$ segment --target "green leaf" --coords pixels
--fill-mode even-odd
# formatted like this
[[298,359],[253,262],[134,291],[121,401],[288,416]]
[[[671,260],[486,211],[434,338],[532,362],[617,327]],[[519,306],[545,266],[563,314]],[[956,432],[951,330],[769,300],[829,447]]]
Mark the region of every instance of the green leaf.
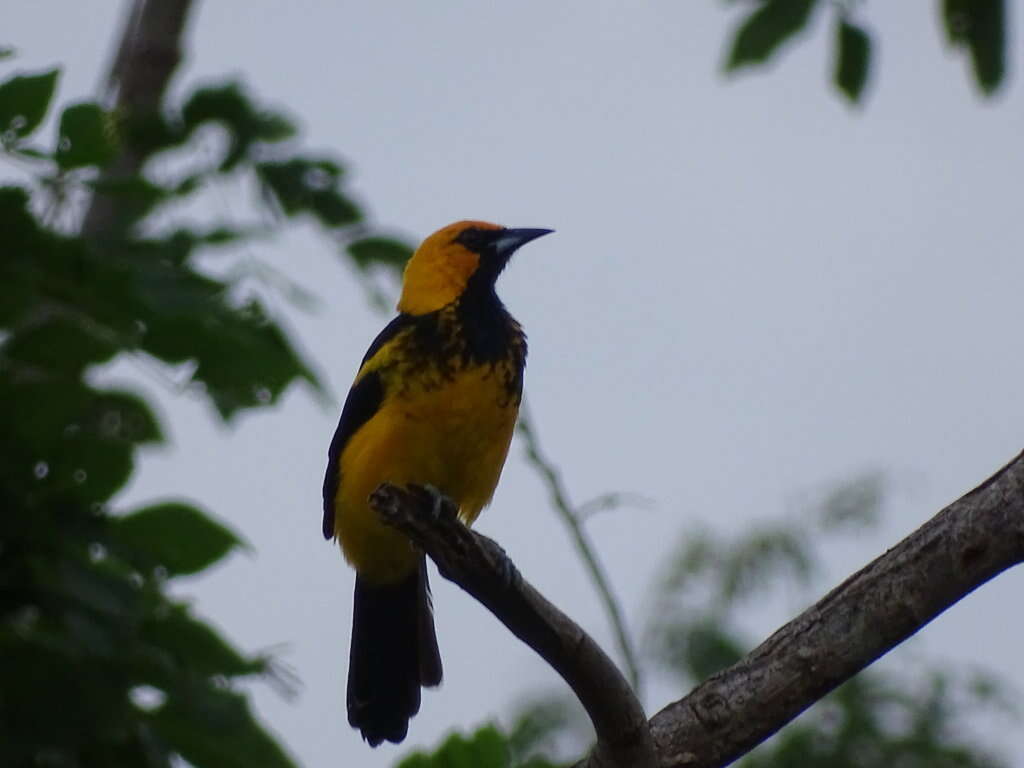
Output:
[[187,691],[180,695],[171,694],[166,704],[152,714],[151,722],[156,735],[192,765],[206,768],[295,768],[295,764],[279,745],[263,730],[251,711],[247,698],[235,692],[205,688],[197,691]]
[[140,593],[127,580],[99,563],[83,563],[68,559],[60,563],[53,573],[55,589],[75,611],[87,610],[97,621],[90,627],[79,621],[70,628],[73,635],[68,647],[88,647],[91,653],[102,656],[117,656],[117,623],[125,617],[139,613]]
[[744,654],[743,649],[734,637],[718,624],[710,621],[686,627],[676,638],[677,664],[681,664],[692,680],[703,680],[737,662]]
[[266,671],[267,663],[261,658],[249,659],[230,644],[210,625],[193,617],[186,606],[178,605],[172,609],[158,614],[146,622],[142,628],[143,639],[168,653],[173,660],[182,667],[204,676],[224,675],[230,677],[258,674]]
[[0,376],[0,402],[17,403],[17,407],[0,409],[0,444],[5,460],[0,469],[4,481],[24,490],[33,503],[67,503],[73,499],[84,504],[101,503],[123,486],[133,470],[134,449],[141,443],[157,441],[161,438],[159,428],[147,404],[135,395],[125,392],[98,392],[84,385],[79,377],[53,374],[44,369],[34,371],[36,378],[21,376]]
[[757,10],[750,14],[740,27],[735,36],[726,66],[726,71],[733,71],[746,66],[757,65],[766,62],[781,46],[805,27],[812,11],[817,4],[817,0],[763,0]]
[[10,46],[0,46],[0,60],[5,60],[14,57],[16,53],[16,49]]
[[[195,248],[207,242],[205,231],[179,230],[160,238],[138,239],[122,243],[116,251],[97,255],[87,251],[82,258],[88,263],[80,266],[65,260],[54,269],[68,272],[67,286],[61,286],[61,301],[75,304],[104,327],[111,329],[124,349],[141,349],[169,364],[189,363],[196,392],[207,395],[226,420],[242,409],[271,406],[292,383],[301,378],[319,391],[319,382],[279,324],[275,322],[260,302],[251,299],[240,305],[232,294],[233,284],[206,276],[191,267],[190,257]],[[209,243],[226,242],[234,235],[228,230],[213,233]],[[71,277],[82,272],[91,278],[85,286],[72,283]],[[49,284],[62,285],[51,277]]]
[[9,149],[12,153],[23,158],[31,160],[49,160],[51,155],[41,150],[28,146],[18,146]]
[[168,502],[142,508],[112,522],[112,535],[119,544],[135,552],[138,556],[164,568],[170,576],[197,573],[221,559],[234,549],[243,546],[243,542],[230,530],[194,507],[183,503]]
[[760,590],[768,588],[773,579],[768,577],[787,576],[798,582],[806,582],[814,568],[813,552],[810,548],[804,528],[794,525],[779,524],[755,527],[744,534],[724,556],[716,566],[720,580],[720,599],[723,604],[738,599],[750,596]]
[[412,249],[406,244],[394,239],[376,236],[361,239],[348,244],[347,250],[358,268],[365,270],[374,265],[379,265],[400,272],[412,254]]
[[99,437],[112,441],[120,441],[132,444],[155,443],[163,440],[163,435],[148,403],[142,398],[130,392],[108,391],[101,391],[96,393],[91,405],[92,411],[88,416],[86,427]]
[[868,78],[871,50],[871,40],[866,31],[850,22],[846,18],[840,17],[837,24],[836,57],[834,72],[834,82],[843,94],[853,103],[859,102]]
[[289,119],[281,114],[256,108],[238,83],[228,83],[221,85],[201,88],[190,96],[182,111],[182,116],[186,132],[191,133],[205,123],[218,123],[228,132],[230,140],[228,151],[220,165],[222,171],[231,170],[246,157],[251,147],[257,142],[274,143],[292,137],[297,130]]
[[504,735],[494,725],[487,725],[480,728],[468,738],[456,733],[448,737],[432,755],[421,751],[411,754],[400,762],[395,768],[508,768],[510,761],[508,744]]
[[135,215],[139,220],[149,213],[152,209],[172,195],[172,191],[153,183],[141,176],[131,176],[116,178],[105,178],[89,182],[90,186],[98,192],[130,202],[134,209]]
[[11,326],[37,307],[40,257],[44,258],[53,252],[54,238],[48,233],[43,232],[29,209],[29,197],[26,191],[19,187],[0,187],[0,229],[3,233],[4,252],[0,262],[0,326]]
[[14,333],[2,346],[6,357],[23,365],[62,372],[67,375],[78,375],[88,365],[107,361],[118,352],[117,346],[80,318],[69,315],[64,317],[53,316],[47,321]]
[[123,648],[114,650],[120,654],[110,659],[87,655],[84,648],[73,644],[66,630],[52,630],[27,636],[14,632],[0,633],[0,656],[3,660],[4,695],[0,707],[0,764],[7,766],[40,765],[39,756],[42,751],[53,760],[45,761],[52,766],[86,765],[168,767],[170,763],[157,759],[160,747],[154,744],[151,735],[136,733],[137,722],[126,713],[123,668],[116,660],[124,657]]
[[1007,35],[1005,0],[943,0],[943,15],[947,37],[950,43],[957,46],[966,46],[970,51],[975,79],[983,93],[990,95],[1001,85],[1005,77],[1006,39]]
[[256,167],[257,174],[286,216],[293,216],[305,212],[312,214],[326,227],[332,228],[355,223],[361,220],[362,214],[358,207],[340,192],[341,169],[335,162],[322,158],[295,157],[286,161],[258,163]]
[[18,138],[27,137],[37,128],[44,118],[55,90],[59,73],[59,69],[54,69],[35,75],[20,75],[12,77],[0,85],[0,134],[10,131]]
[[62,114],[59,129],[59,139],[56,156],[59,166],[65,170],[87,166],[103,166],[112,158],[116,149],[113,124],[109,116],[104,110],[94,103],[83,103],[67,107]]
[[572,727],[573,701],[567,696],[547,696],[534,699],[523,704],[513,714],[513,718],[506,735],[512,761],[516,768],[536,764],[536,768],[550,764],[539,755],[543,752],[553,749],[558,739]]
[[[207,393],[224,419],[229,419],[242,408],[263,407],[273,404],[293,381],[300,378],[319,388],[317,378],[298,356],[282,329],[270,321],[261,304],[253,301],[239,308],[224,307],[210,302],[201,312],[171,311],[172,307],[163,308],[148,318],[148,330],[143,340],[143,348],[160,358],[173,363],[192,359],[197,365],[193,377],[205,385]],[[187,303],[191,297],[184,295],[171,298]]]

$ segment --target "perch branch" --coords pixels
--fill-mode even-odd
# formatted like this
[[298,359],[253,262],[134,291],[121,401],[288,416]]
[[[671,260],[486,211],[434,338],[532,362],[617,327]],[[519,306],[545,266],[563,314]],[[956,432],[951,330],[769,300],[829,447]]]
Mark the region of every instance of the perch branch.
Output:
[[597,743],[590,764],[602,768],[655,768],[657,761],[645,714],[630,685],[609,658],[583,630],[527,583],[497,543],[459,523],[453,503],[416,487],[404,490],[385,483],[372,494],[369,501],[382,520],[405,534],[432,558],[443,577],[457,584],[489,609],[507,628],[544,658],[567,682],[589,714],[597,735]]

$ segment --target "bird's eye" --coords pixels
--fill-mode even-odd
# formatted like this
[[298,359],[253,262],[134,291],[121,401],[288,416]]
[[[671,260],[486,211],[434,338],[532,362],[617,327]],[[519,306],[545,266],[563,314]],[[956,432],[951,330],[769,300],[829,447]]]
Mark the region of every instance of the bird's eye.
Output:
[[456,237],[454,241],[475,252],[481,252],[487,245],[489,240],[487,232],[478,228],[470,228],[463,231]]

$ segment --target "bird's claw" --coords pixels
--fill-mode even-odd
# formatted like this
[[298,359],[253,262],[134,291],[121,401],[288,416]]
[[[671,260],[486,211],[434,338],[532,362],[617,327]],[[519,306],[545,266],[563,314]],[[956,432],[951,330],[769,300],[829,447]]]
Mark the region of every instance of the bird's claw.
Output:
[[489,557],[493,563],[499,579],[504,589],[512,589],[515,585],[519,577],[518,570],[501,545],[492,539],[486,538],[485,548]]
[[393,487],[386,483],[382,483],[369,495],[369,503],[384,519],[395,520],[398,516],[400,510],[400,506]]
[[437,488],[429,484],[422,485],[409,485],[410,492],[417,496],[422,500],[430,502],[429,516],[432,521],[438,522],[444,519],[454,519],[457,515],[457,509],[452,501]]

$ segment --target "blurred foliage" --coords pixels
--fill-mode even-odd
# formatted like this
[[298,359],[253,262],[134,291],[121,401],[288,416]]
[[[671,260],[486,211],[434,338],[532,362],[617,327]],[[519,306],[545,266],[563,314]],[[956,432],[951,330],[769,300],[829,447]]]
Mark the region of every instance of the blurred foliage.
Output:
[[[346,188],[339,161],[298,151],[292,121],[255,103],[239,85],[231,83],[194,89],[179,108],[133,123],[91,101],[64,106],[54,116],[55,136],[40,132],[52,107],[60,73],[56,70],[10,76],[0,84],[0,152],[21,177],[0,186],[0,230],[5,234],[0,273],[0,577],[0,764],[6,766],[171,766],[183,759],[198,768],[289,767],[294,762],[257,720],[235,682],[253,676],[281,677],[268,655],[242,652],[167,590],[181,576],[201,573],[244,545],[238,535],[192,502],[168,499],[133,510],[117,509],[116,496],[135,472],[139,448],[164,442],[164,430],[149,398],[135,391],[97,387],[96,370],[125,357],[208,401],[221,420],[271,405],[296,381],[318,392],[321,384],[261,295],[241,284],[254,271],[251,252],[238,257],[246,266],[217,277],[203,270],[199,259],[214,248],[226,255],[260,235],[248,224],[165,224],[172,205],[176,221],[189,220],[189,204],[225,179],[255,185],[260,208],[283,223],[303,216],[340,247],[353,246],[346,260],[364,272],[394,269],[408,248],[371,230]],[[94,192],[116,201],[123,216],[114,230],[83,237],[77,224]],[[126,144],[146,159],[143,175],[111,181],[102,171]],[[209,164],[196,169],[194,136],[210,129],[219,134],[221,151]]]
[[457,733],[450,734],[433,753],[417,751],[397,763],[396,768],[559,768],[556,764],[538,756],[523,757],[520,750],[528,744],[530,737],[526,738],[514,730],[508,737],[496,726],[489,724],[483,726],[467,737]]
[[[775,601],[785,610],[793,603],[804,605],[818,598],[824,572],[821,552],[831,539],[860,536],[877,523],[884,498],[885,475],[868,472],[813,499],[799,516],[768,522],[729,537],[706,531],[688,532],[663,572],[649,620],[649,662],[663,675],[674,677],[683,691],[739,660],[752,648],[755,631],[749,614]],[[893,652],[903,659],[900,670],[871,668],[855,676],[736,764],[748,768],[799,766],[803,768],[916,768],[995,768],[1006,765],[993,746],[973,737],[964,721],[985,711],[1016,718],[1004,688],[993,674],[926,663],[907,647]]]
[[[866,4],[857,0],[837,0],[829,3],[822,0],[757,0],[752,10],[744,14],[731,39],[725,63],[725,70],[730,73],[744,68],[762,66],[770,62],[789,43],[808,33],[818,15],[831,14],[834,31],[832,81],[842,95],[855,104],[862,100],[872,70],[873,38],[858,18],[867,15]],[[948,44],[969,54],[974,81],[983,94],[991,95],[1003,84],[1006,75],[1007,31],[1005,0],[941,0],[939,11]]]
[[[542,766],[561,763],[550,758],[554,755],[568,755],[579,754],[575,744],[586,739],[591,730],[590,722],[573,695],[566,690],[558,694],[534,695],[514,708],[507,734],[512,766]],[[581,739],[578,734],[585,734]]]
[[[878,672],[864,672],[844,684],[772,739],[738,762],[742,768],[826,768],[971,768],[992,768],[1008,765],[992,746],[970,736],[963,722],[966,717],[1001,706],[997,699],[982,693],[970,676],[949,674],[939,666],[889,675]],[[984,675],[985,684],[994,683],[992,676]]]

